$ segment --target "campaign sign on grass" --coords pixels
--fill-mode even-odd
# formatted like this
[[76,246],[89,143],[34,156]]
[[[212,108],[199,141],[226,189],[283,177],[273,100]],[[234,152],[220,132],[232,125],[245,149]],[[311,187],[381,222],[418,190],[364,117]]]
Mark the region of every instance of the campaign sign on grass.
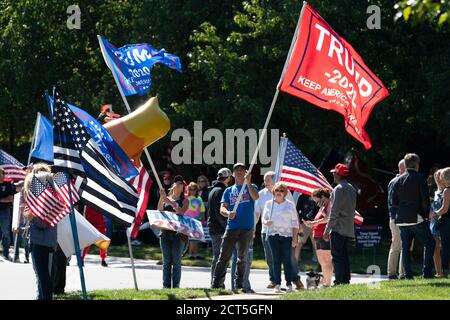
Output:
[[146,210],[147,214],[150,225],[157,228],[178,232],[186,235],[195,240],[201,241],[205,241],[205,238],[201,222],[195,219],[178,215],[172,212],[166,211],[150,210]]
[[383,227],[380,225],[355,225],[355,237],[356,247],[365,248],[373,248],[381,246],[383,237]]

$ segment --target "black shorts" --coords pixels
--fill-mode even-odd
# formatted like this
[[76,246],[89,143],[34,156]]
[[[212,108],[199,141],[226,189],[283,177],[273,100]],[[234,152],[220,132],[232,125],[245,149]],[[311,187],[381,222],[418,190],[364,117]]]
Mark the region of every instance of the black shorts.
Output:
[[315,238],[316,248],[316,250],[331,250],[330,246],[330,242],[328,241],[326,241],[322,238]]

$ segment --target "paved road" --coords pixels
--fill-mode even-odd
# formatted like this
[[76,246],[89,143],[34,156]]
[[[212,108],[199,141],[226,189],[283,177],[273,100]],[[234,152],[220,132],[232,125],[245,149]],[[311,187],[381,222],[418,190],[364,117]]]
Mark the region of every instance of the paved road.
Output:
[[[101,267],[99,255],[87,255],[84,270],[87,290],[134,288],[130,259],[124,258],[108,257],[109,267]],[[35,275],[31,264],[15,263],[4,261],[0,259],[0,300],[24,300],[35,299],[36,293]],[[136,260],[135,262],[138,285],[139,289],[156,289],[162,287],[162,273],[161,266],[156,264],[156,261],[142,260]],[[210,269],[201,267],[183,267],[182,274],[181,287],[188,288],[209,288],[210,276]],[[274,297],[271,290],[265,288],[268,282],[267,270],[251,270],[250,281],[254,289],[260,296],[235,295],[236,300],[245,298],[252,299],[270,299]],[[72,291],[81,290],[78,268],[76,264],[76,259],[74,256],[67,270],[67,278],[66,291]],[[385,277],[375,279],[362,275],[352,275],[352,283],[368,283],[375,281],[385,280]],[[228,272],[225,285],[230,289],[230,273]],[[301,275],[303,282],[306,276],[303,272]],[[229,296],[216,299],[229,299]]]

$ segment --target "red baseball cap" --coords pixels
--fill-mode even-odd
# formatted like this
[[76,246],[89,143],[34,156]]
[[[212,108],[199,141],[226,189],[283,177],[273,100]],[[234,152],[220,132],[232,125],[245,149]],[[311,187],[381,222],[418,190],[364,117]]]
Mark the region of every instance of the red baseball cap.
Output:
[[335,168],[331,170],[330,171],[330,172],[335,173],[341,176],[345,177],[349,175],[349,169],[345,164],[339,163],[335,166]]

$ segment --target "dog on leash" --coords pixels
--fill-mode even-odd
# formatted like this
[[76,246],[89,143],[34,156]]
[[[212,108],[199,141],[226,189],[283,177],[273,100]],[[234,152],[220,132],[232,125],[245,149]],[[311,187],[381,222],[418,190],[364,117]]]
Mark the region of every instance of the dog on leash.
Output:
[[306,287],[308,290],[311,289],[317,289],[323,278],[322,274],[321,274],[317,272],[311,271],[307,273],[306,283]]

